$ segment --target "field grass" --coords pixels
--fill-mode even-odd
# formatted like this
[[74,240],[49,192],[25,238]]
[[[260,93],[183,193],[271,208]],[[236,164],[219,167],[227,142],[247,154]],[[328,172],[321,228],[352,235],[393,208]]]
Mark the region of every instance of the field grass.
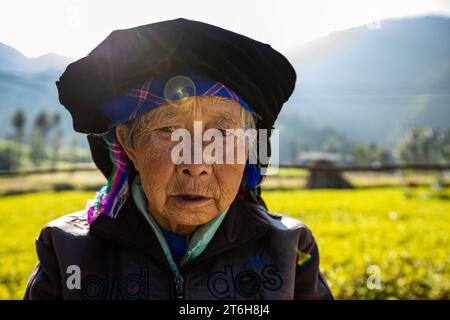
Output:
[[[398,187],[349,190],[315,190],[267,191],[263,195],[272,211],[287,213],[304,221],[313,231],[319,246],[321,257],[321,268],[331,286],[335,297],[341,299],[354,298],[383,299],[388,298],[411,299],[448,299],[450,294],[450,257],[449,253],[450,235],[450,188],[437,191],[427,188],[402,189]],[[63,191],[4,196],[0,197],[0,299],[21,299],[30,272],[37,261],[34,245],[34,240],[44,223],[63,214],[84,208],[87,199],[93,197],[94,191]],[[368,271],[370,265],[380,269],[381,287],[372,289],[367,288]]]
[[[271,211],[287,213],[304,221],[312,230],[319,245],[321,257],[321,267],[336,297],[342,299],[448,299],[450,295],[450,219],[450,189],[435,191],[428,188],[403,189],[395,188],[320,191],[266,192],[265,198]],[[378,270],[381,278],[380,290],[370,290],[367,285],[368,276],[373,275],[372,270]]]
[[0,195],[6,195],[27,193],[41,191],[81,190],[96,190],[102,185],[106,183],[106,180],[99,171],[83,171],[70,172],[42,173],[11,176],[0,176]]
[[20,195],[4,196],[0,198],[0,299],[18,299],[22,298],[26,282],[32,269],[37,262],[34,241],[43,225],[47,222],[64,214],[79,210],[85,207],[86,199],[93,197],[94,192],[87,192],[69,191],[67,192],[45,192]]

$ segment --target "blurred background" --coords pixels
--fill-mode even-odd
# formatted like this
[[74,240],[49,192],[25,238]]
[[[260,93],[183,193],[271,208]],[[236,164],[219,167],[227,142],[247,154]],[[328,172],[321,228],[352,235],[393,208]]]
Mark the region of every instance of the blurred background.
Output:
[[51,219],[84,208],[87,202],[106,181],[92,163],[85,135],[73,132],[70,115],[58,102],[55,82],[69,63],[86,55],[113,30],[182,17],[214,24],[270,44],[285,55],[295,67],[298,77],[296,89],[277,120],[276,127],[280,129],[280,170],[276,175],[268,176],[263,185],[264,197],[271,211],[286,213],[302,220],[311,228],[319,245],[322,269],[337,299],[450,299],[450,186],[450,1],[244,1],[228,1],[220,11],[206,1],[183,2],[129,1],[114,4],[104,1],[4,1],[0,16],[0,299],[21,299],[29,275],[37,260],[33,243],[43,225]]

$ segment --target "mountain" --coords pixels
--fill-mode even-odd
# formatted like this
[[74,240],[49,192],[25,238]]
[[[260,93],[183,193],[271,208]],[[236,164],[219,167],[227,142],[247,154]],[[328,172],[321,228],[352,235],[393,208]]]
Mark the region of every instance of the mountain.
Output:
[[[419,17],[384,20],[380,22],[379,29],[362,26],[332,33],[309,43],[298,45],[283,52],[295,67],[298,77],[296,89],[281,113],[275,125],[280,128],[280,140],[281,161],[285,162],[294,159],[298,151],[304,149],[315,150],[348,148],[349,143],[375,143],[385,148],[394,148],[403,134],[412,126],[433,127],[450,127],[450,18],[438,16]],[[11,115],[18,108],[25,109],[29,125],[39,111],[61,112],[66,137],[73,133],[71,117],[58,102],[55,82],[72,59],[52,54],[48,54],[35,58],[28,58],[12,47],[0,43],[0,139],[12,135]]]
[[10,121],[13,112],[19,108],[25,111],[28,123],[28,130],[36,114],[41,111],[45,111],[53,113],[58,111],[63,113],[63,122],[66,133],[70,131],[72,125],[67,113],[58,102],[57,91],[55,84],[56,79],[61,75],[65,68],[71,61],[71,59],[53,54],[48,54],[35,58],[27,58],[17,50],[7,45],[0,43],[0,138],[6,138],[11,135],[13,130]]
[[414,126],[433,127],[450,127],[450,21],[449,17],[431,16],[385,20],[380,22],[379,29],[362,26],[334,33],[311,42],[293,47],[284,53],[294,66],[298,74],[298,82],[294,93],[286,104],[278,124],[283,125],[283,120],[296,113],[329,127],[353,141],[364,143],[374,142],[388,148],[395,146],[405,131]]

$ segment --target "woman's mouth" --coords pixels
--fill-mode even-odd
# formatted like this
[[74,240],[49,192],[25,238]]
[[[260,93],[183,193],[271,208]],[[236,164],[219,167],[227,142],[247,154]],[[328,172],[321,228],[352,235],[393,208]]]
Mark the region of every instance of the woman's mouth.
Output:
[[182,195],[177,195],[173,196],[174,199],[178,204],[183,205],[203,205],[213,199],[210,197],[201,195],[189,194],[180,194]]

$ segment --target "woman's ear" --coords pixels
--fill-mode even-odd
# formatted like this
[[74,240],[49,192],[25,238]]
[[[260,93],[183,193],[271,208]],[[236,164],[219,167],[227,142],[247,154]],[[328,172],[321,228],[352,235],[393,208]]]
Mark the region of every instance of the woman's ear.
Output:
[[128,136],[129,132],[127,126],[125,125],[120,125],[115,128],[115,130],[116,136],[120,144],[124,150],[128,157],[133,163],[135,168],[139,171],[137,164],[137,159],[135,150],[133,146],[129,145],[129,141]]

